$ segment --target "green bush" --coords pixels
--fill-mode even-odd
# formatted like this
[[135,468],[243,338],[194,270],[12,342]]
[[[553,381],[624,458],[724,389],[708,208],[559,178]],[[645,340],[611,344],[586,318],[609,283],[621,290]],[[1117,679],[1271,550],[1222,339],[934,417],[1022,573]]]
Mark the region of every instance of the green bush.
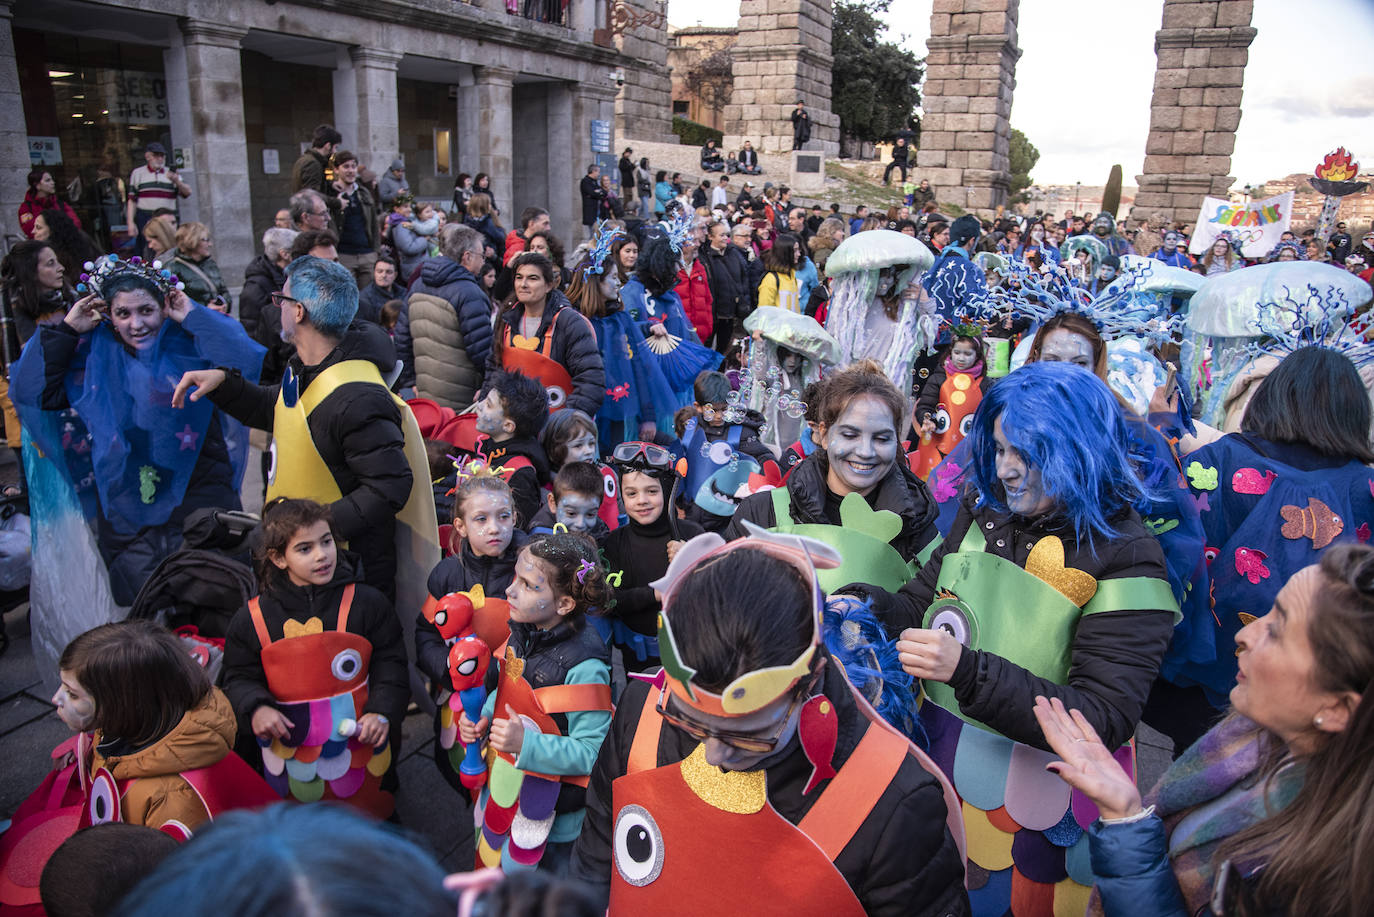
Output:
[[714,139],[719,148],[723,142],[723,132],[680,116],[674,116],[671,130],[678,136],[681,144],[696,146],[703,146],[707,140]]

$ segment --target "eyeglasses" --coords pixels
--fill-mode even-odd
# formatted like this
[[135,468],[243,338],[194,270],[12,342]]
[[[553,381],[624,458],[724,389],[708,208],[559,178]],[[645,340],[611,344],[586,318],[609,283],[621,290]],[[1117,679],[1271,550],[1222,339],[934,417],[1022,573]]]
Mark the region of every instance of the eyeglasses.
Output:
[[619,463],[633,463],[641,454],[649,465],[660,468],[667,468],[673,465],[673,455],[668,450],[654,444],[638,441],[627,441],[617,445],[612,454],[614,460]]
[[[772,736],[766,739],[742,734],[712,730],[677,717],[666,709],[666,696],[667,690],[666,685],[660,689],[660,697],[655,708],[657,713],[668,722],[700,742],[712,738],[740,751],[751,753],[765,753],[773,751],[777,747],[782,735],[804,695],[809,696],[811,692],[809,689],[794,696],[785,714],[779,722]],[[813,679],[810,687],[815,687]]]
[[301,304],[300,300],[287,295],[282,292],[272,292],[269,297],[275,307],[282,308],[285,303],[292,303]]

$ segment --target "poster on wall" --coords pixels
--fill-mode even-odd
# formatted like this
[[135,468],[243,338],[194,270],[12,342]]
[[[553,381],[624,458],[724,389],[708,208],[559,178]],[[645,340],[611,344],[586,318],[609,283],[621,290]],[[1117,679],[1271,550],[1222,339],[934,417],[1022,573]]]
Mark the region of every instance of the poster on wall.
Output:
[[1283,233],[1289,229],[1292,213],[1293,191],[1243,205],[1212,197],[1205,196],[1188,250],[1195,255],[1201,255],[1207,251],[1224,230],[1242,241],[1241,253],[1247,258],[1260,258],[1268,255],[1279,241]]
[[31,136],[28,139],[31,167],[55,166],[62,164],[62,157],[60,139],[54,136]]

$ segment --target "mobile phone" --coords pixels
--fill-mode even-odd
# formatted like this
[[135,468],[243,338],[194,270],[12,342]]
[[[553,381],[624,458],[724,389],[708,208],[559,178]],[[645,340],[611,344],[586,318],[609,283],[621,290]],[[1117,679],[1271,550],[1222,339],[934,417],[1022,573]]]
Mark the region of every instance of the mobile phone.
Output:
[[1209,904],[1210,913],[1215,917],[1250,917],[1259,913],[1251,891],[1246,883],[1245,878],[1232,861],[1226,860],[1220,865]]

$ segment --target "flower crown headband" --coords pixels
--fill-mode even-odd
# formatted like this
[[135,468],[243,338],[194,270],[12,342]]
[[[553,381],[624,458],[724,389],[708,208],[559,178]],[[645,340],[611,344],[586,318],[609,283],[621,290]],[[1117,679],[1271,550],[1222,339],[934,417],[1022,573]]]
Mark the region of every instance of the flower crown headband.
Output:
[[155,286],[164,297],[174,289],[185,290],[185,284],[169,270],[163,268],[160,261],[145,262],[140,256],[134,256],[127,261],[122,261],[117,255],[109,254],[92,261],[85,262],[76,287],[77,292],[84,293],[98,292],[103,296],[105,290],[113,281],[122,276],[131,275],[147,281]]

